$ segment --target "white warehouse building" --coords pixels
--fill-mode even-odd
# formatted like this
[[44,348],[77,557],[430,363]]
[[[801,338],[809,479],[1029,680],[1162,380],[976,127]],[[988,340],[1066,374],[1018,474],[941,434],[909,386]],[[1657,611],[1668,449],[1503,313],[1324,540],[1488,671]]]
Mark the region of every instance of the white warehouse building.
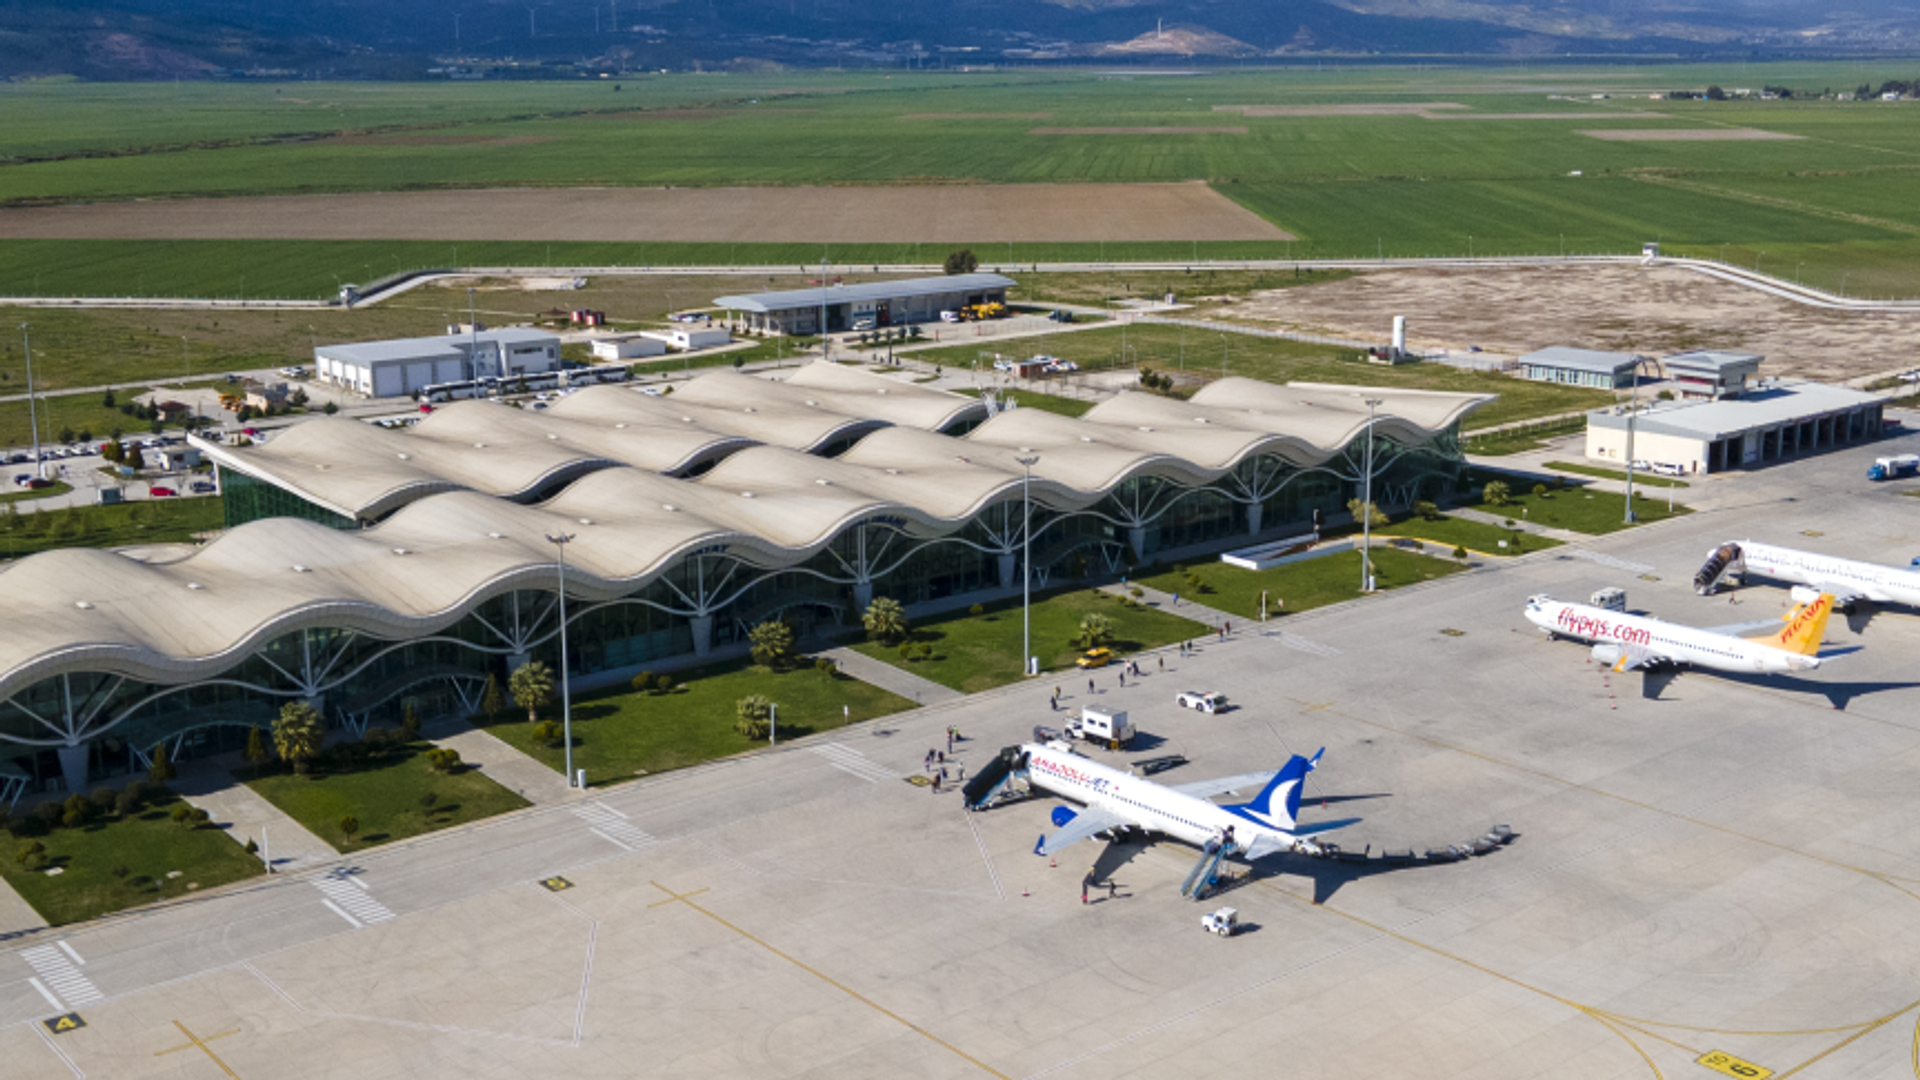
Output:
[[314,348],[315,372],[320,381],[375,398],[407,396],[429,385],[486,377],[544,373],[560,368],[560,341],[555,335],[535,329],[513,328],[464,334],[323,346]]

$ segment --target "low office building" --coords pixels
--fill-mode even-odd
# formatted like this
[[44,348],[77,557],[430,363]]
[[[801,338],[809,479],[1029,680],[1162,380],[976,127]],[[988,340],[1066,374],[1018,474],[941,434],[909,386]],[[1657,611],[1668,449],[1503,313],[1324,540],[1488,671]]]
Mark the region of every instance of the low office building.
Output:
[[1005,303],[1007,290],[1017,284],[1012,279],[993,273],[974,273],[799,290],[718,297],[713,305],[726,310],[728,322],[749,330],[790,334],[820,333],[822,314],[828,333],[863,328],[885,328],[939,320],[941,312],[987,303]]
[[659,330],[641,331],[642,337],[658,341],[679,351],[685,351],[722,346],[731,343],[731,333],[725,326],[703,325],[681,325]]
[[1606,352],[1557,346],[1523,354],[1518,361],[1522,376],[1527,379],[1611,390],[1631,388],[1634,384],[1636,369],[1646,359],[1631,353]]
[[543,373],[560,367],[560,341],[555,335],[541,330],[508,328],[422,338],[339,344],[314,348],[315,377],[323,383],[375,398],[404,397],[430,385],[483,378]]
[[[1636,415],[1628,404],[1588,413],[1586,457],[1620,466],[1631,460],[1676,467],[1686,473],[1717,472],[1735,468],[1762,466],[1787,457],[1814,452],[1878,437],[1881,430],[1883,399],[1875,395],[1822,383],[1769,379],[1747,389],[1743,396],[1709,400],[1658,401],[1643,404]],[[1632,422],[1632,449],[1628,448],[1630,418]]]
[[595,359],[605,361],[617,361],[662,356],[667,352],[667,343],[650,336],[635,334],[599,339],[592,342],[590,350]]
[[[1489,396],[1220,379],[1186,400],[1126,392],[1075,418],[1018,407],[981,419],[982,402],[835,365],[813,364],[774,381],[726,372],[699,377],[665,400],[610,385],[580,392],[539,413],[481,401],[452,402],[403,435],[332,417],[305,421],[260,448],[209,448],[230,501],[239,480],[277,491],[289,514],[240,523],[186,558],[146,564],[102,549],[60,549],[23,558],[0,579],[0,799],[75,788],[144,770],[155,745],[187,758],[239,748],[288,701],[310,701],[339,729],[475,712],[487,683],[534,658],[559,667],[554,534],[567,533],[568,669],[576,689],[627,681],[635,672],[742,644],[754,624],[781,617],[804,633],[853,625],[874,596],[953,607],[1067,580],[1100,581],[1152,562],[1297,535],[1319,516],[1338,516],[1368,481],[1382,506],[1447,497],[1463,474],[1457,424]],[[290,512],[322,500],[362,527],[336,530]]]
[[1681,398],[1689,400],[1717,400],[1730,397],[1739,397],[1758,381],[1758,369],[1764,358],[1760,355],[1711,350],[1704,350],[1677,354],[1666,358],[1661,362],[1667,377]]

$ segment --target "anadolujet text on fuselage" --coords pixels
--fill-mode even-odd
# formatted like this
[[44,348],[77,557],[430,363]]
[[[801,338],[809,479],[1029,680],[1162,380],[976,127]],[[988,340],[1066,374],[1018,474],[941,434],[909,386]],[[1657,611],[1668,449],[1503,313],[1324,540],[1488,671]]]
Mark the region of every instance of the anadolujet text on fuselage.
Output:
[[1735,576],[1742,582],[1753,576],[1789,583],[1794,601],[1808,604],[1822,593],[1833,594],[1836,606],[1844,609],[1861,600],[1920,607],[1920,571],[1879,565],[1745,540],[1726,542],[1710,553],[1706,563],[1694,578],[1696,592],[1710,596],[1724,579]]

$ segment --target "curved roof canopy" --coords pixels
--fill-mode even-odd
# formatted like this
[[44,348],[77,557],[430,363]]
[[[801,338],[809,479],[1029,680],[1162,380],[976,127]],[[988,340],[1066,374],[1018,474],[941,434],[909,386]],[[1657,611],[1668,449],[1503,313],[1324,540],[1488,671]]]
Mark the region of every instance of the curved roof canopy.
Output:
[[[327,490],[365,502],[399,486],[443,485],[373,527],[348,533],[288,517],[260,520],[234,528],[181,560],[148,564],[99,549],[60,549],[28,557],[0,572],[0,697],[62,672],[107,671],[168,685],[214,676],[266,640],[307,626],[345,627],[390,640],[435,632],[504,590],[552,587],[555,555],[546,535],[568,531],[569,593],[591,601],[626,596],[698,553],[720,553],[764,569],[799,565],[853,526],[872,521],[920,538],[949,534],[991,507],[1020,500],[1025,456],[1032,456],[1032,498],[1058,510],[1090,508],[1130,477],[1156,474],[1191,484],[1211,482],[1254,454],[1276,454],[1303,466],[1329,461],[1366,430],[1370,397],[1378,433],[1410,444],[1430,439],[1491,397],[1220,380],[1188,400],[1125,392],[1076,419],[1034,409],[1005,410],[961,439],[927,430],[967,402],[875,376],[814,364],[778,384],[725,372],[661,401],[611,387],[570,396],[568,408],[537,414],[481,403],[437,413],[404,436],[350,421],[309,420],[244,458],[251,470],[286,470],[303,485],[319,463]],[[698,438],[740,441],[741,447],[696,479],[664,475],[655,465],[684,458],[697,439],[670,440],[696,408],[753,418],[737,430],[765,437],[759,446],[707,424]],[[853,405],[870,402],[897,422],[871,432],[840,458],[821,457],[780,441],[812,445],[823,425],[859,416]],[[595,462],[547,501],[531,506],[485,493],[522,491]]]

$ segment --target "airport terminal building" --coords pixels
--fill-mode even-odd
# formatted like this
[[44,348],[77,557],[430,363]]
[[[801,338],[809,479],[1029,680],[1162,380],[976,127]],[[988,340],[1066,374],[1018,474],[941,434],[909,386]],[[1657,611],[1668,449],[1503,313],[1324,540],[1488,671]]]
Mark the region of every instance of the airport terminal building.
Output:
[[[222,536],[181,556],[140,561],[96,548],[34,554],[0,573],[0,600],[13,615],[0,630],[0,799],[64,790],[142,770],[156,745],[181,758],[236,749],[290,700],[312,701],[336,728],[393,722],[409,704],[423,718],[476,711],[485,682],[533,658],[558,666],[556,547],[545,538],[566,532],[569,668],[579,689],[742,642],[753,624],[783,616],[801,631],[851,625],[875,595],[933,608],[1018,593],[1023,549],[1034,586],[1074,584],[1169,559],[1295,534],[1318,515],[1339,516],[1364,482],[1369,413],[1357,388],[1220,379],[1187,400],[1124,392],[1078,418],[994,404],[824,362],[770,380],[721,370],[658,399],[624,386],[590,387],[535,413],[488,401],[456,402],[400,432],[335,417],[310,419],[258,448],[201,447],[219,466],[227,496],[244,511]],[[1386,507],[1447,497],[1463,473],[1457,425],[1488,396],[1368,389],[1380,402],[1373,429],[1374,498]],[[1031,459],[1031,544],[1023,534],[1023,457]]]

